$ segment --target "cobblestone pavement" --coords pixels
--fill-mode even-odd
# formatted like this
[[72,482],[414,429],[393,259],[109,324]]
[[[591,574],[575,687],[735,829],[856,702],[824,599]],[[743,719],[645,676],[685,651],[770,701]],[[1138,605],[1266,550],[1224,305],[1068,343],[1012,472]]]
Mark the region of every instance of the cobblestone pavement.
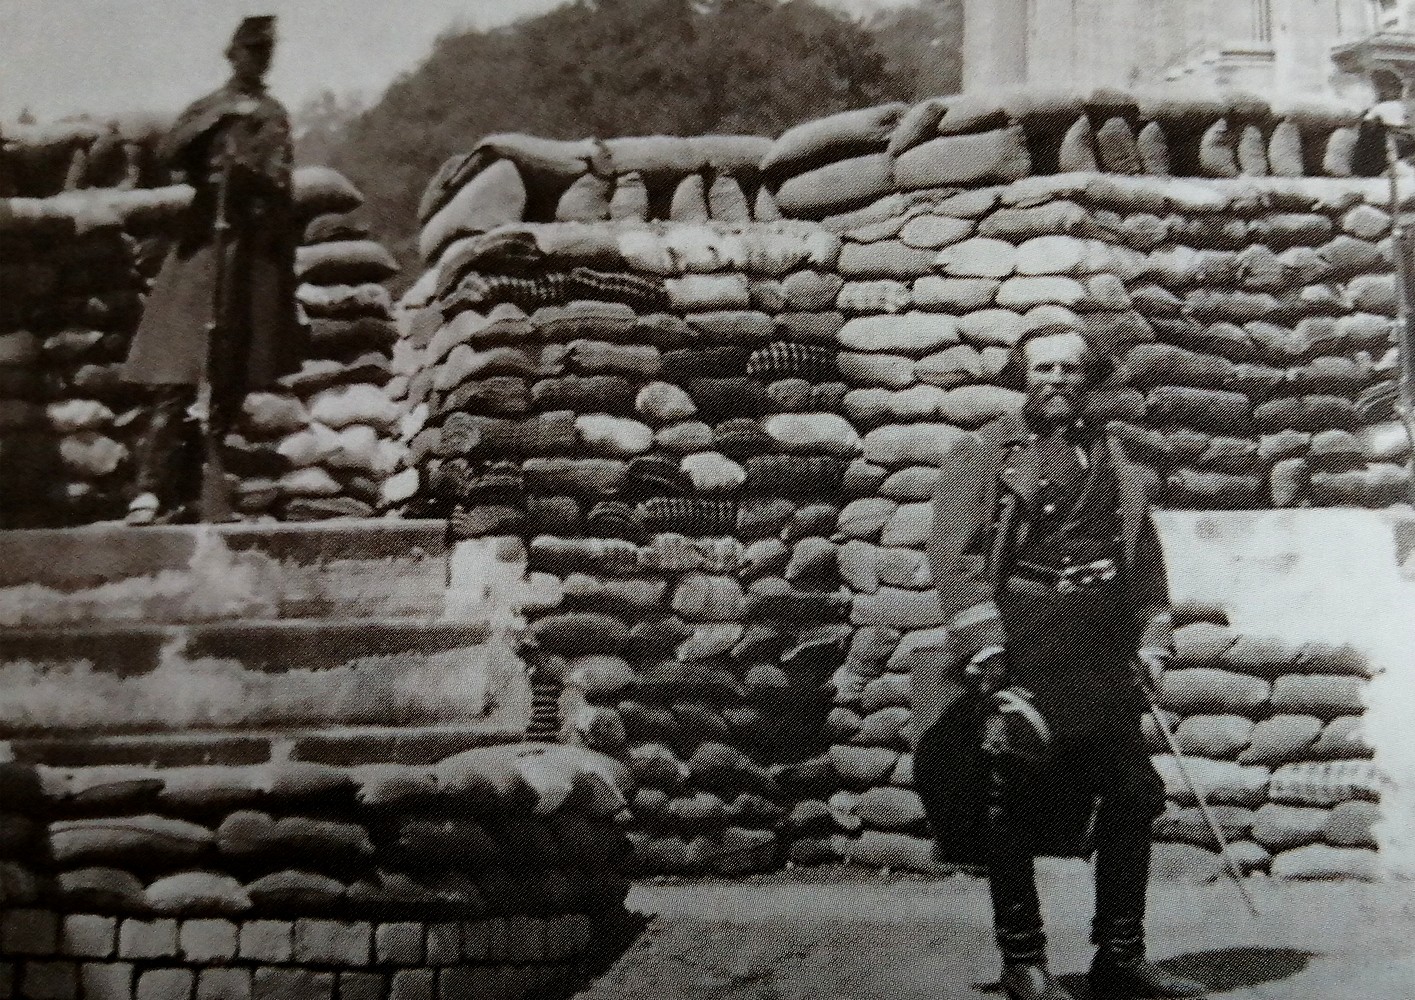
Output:
[[[814,872],[787,872],[743,882],[698,881],[641,883],[631,893],[629,905],[650,918],[641,936],[582,997],[586,1000],[699,1000],[729,998],[760,1000],[960,1000],[994,998],[998,961],[992,945],[986,887],[973,877],[926,880],[837,868]],[[1252,878],[1249,883],[1263,917],[1250,918],[1230,883],[1199,886],[1152,884],[1149,923],[1151,956],[1210,985],[1212,1000],[1415,1000],[1415,883],[1281,883]],[[1044,866],[1039,880],[1051,936],[1051,965],[1079,1000],[1088,1000],[1083,976],[1091,955],[1087,939],[1092,888],[1087,867],[1061,862]]]

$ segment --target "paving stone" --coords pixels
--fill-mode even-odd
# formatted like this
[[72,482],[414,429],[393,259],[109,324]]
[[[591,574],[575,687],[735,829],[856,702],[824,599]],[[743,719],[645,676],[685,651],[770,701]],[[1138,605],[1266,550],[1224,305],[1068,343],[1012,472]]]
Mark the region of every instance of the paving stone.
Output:
[[134,995],[137,1000],[190,1000],[193,994],[195,985],[195,974],[189,969],[168,969],[149,969],[139,974]]
[[387,977],[381,974],[365,972],[340,972],[337,982],[337,1000],[384,1000],[385,992],[387,988]]
[[488,921],[484,920],[467,921],[462,924],[462,956],[465,961],[481,962],[487,959],[490,940]]
[[117,918],[86,914],[72,914],[65,917],[61,933],[60,949],[63,954],[87,958],[112,958],[115,952],[117,937]]
[[74,1000],[78,995],[78,984],[77,965],[67,962],[27,962],[22,969],[21,991],[28,1000]]
[[426,937],[426,963],[431,966],[444,966],[454,964],[461,960],[461,924],[456,922],[428,923]]
[[50,911],[26,909],[16,909],[0,915],[0,950],[11,956],[47,956],[55,954],[58,945],[60,924],[58,915]]
[[249,969],[226,968],[201,969],[197,979],[196,1000],[251,1000],[253,988],[253,973]]
[[432,1000],[434,989],[434,972],[430,969],[408,969],[395,972],[391,978],[389,1000]]
[[594,939],[594,925],[590,918],[583,914],[572,914],[567,917],[567,924],[566,929],[568,954],[575,956],[584,955],[589,949]]
[[332,973],[315,972],[307,969],[262,967],[255,970],[253,1000],[333,1000],[334,977]]
[[437,1000],[473,1000],[485,995],[485,990],[481,981],[485,979],[485,968],[477,966],[456,966],[437,970],[436,993]]
[[240,927],[238,953],[241,958],[254,961],[280,963],[289,961],[293,954],[293,923],[286,921],[258,920],[244,923]]
[[239,937],[237,925],[228,919],[196,919],[183,921],[179,929],[179,948],[183,957],[190,961],[200,963],[221,963],[236,956]]
[[374,930],[375,959],[382,964],[409,966],[422,964],[424,957],[424,924],[408,922],[377,925]]
[[503,961],[506,955],[507,943],[507,921],[503,918],[494,918],[486,921],[488,937],[486,953],[488,961]]
[[17,976],[17,969],[13,963],[5,962],[0,962],[0,997],[12,997],[16,994]]
[[506,960],[514,962],[540,962],[546,959],[546,931],[544,922],[540,919],[517,914],[506,921]]
[[134,966],[130,963],[119,962],[117,963],[84,963],[80,969],[80,980],[83,996],[88,1000],[126,1000],[134,995]]
[[119,956],[123,958],[162,958],[175,957],[178,953],[178,924],[176,920],[164,918],[152,920],[124,919],[119,928]]
[[369,962],[371,953],[372,927],[369,923],[311,919],[302,919],[295,922],[294,940],[296,961],[350,967],[366,966]]

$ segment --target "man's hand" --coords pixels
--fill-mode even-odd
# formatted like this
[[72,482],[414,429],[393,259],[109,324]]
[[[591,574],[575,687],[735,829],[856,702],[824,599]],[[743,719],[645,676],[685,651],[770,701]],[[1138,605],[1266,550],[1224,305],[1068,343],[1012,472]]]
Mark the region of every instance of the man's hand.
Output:
[[983,696],[988,696],[1005,686],[1007,669],[1006,652],[1004,647],[997,645],[991,645],[980,650],[971,657],[964,669],[964,676]]
[[1159,693],[1164,674],[1172,662],[1175,653],[1170,648],[1158,646],[1143,646],[1138,649],[1132,665],[1136,683],[1143,689],[1153,696]]

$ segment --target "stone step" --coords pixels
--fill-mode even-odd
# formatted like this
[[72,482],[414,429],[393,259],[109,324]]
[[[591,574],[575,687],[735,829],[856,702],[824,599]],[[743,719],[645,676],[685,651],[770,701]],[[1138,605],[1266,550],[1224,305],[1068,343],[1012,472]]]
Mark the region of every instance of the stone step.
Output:
[[171,625],[99,625],[88,629],[0,628],[0,674],[6,685],[0,704],[0,748],[44,760],[141,761],[149,758],[232,761],[272,753],[280,745],[306,759],[390,759],[424,752],[418,747],[455,746],[524,733],[531,703],[527,672],[484,620],[417,622],[395,619],[353,621],[290,620]]
[[109,765],[144,765],[170,767],[205,764],[248,765],[283,759],[340,765],[392,762],[407,764],[435,763],[463,750],[481,746],[524,742],[527,728],[512,718],[497,718],[466,725],[377,726],[172,733],[142,733],[101,736],[65,734],[40,734],[18,737],[5,741],[16,760],[65,767]]
[[93,623],[178,623],[238,619],[340,617],[401,617],[436,619],[444,615],[451,552],[444,521],[369,520],[290,525],[253,524],[135,528],[118,525],[99,525],[76,529],[0,532],[0,626],[86,626]]
[[409,653],[428,655],[484,645],[489,637],[489,626],[481,620],[423,622],[398,619],[290,619],[280,620],[223,621],[188,624],[95,624],[82,628],[58,627],[11,627],[0,629],[0,668],[21,662],[51,665],[88,663],[92,672],[130,677],[154,671],[159,665],[206,660],[232,660],[248,670],[274,673],[329,670],[358,659]]

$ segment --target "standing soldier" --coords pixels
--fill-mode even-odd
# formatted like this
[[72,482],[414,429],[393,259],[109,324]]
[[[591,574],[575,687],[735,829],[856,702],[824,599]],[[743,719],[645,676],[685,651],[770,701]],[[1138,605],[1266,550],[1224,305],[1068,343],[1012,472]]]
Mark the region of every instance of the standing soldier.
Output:
[[935,496],[930,560],[949,626],[949,660],[915,673],[914,692],[920,734],[914,773],[944,860],[987,865],[997,938],[1004,964],[1002,986],[1011,1000],[1069,1000],[1071,995],[1050,975],[1033,868],[1035,854],[1082,854],[1093,837],[1096,861],[1091,988],[1097,1000],[1200,996],[1204,987],[1146,962],[1143,925],[1153,819],[1164,808],[1164,788],[1142,741],[1141,716],[1147,704],[1136,683],[1151,684],[1172,655],[1169,606],[1162,555],[1141,478],[1118,441],[1085,420],[1086,397],[1110,363],[1074,328],[1046,326],[1026,335],[1012,358],[1024,369],[1027,394],[1023,410],[960,440],[945,460]]
[[[250,17],[240,23],[225,53],[233,71],[228,84],[192,104],[181,114],[160,148],[163,161],[195,188],[194,198],[151,292],[124,369],[127,380],[153,387],[150,419],[137,448],[137,494],[129,506],[128,523],[192,520],[198,470],[217,483],[220,503],[205,504],[208,483],[203,483],[203,506],[223,507],[225,486],[218,455],[220,443],[239,415],[247,389],[265,386],[298,367],[300,355],[294,296],[294,254],[297,238],[291,190],[292,147],[287,112],[265,89],[264,80],[274,48],[274,17]],[[221,518],[205,509],[203,519]]]

